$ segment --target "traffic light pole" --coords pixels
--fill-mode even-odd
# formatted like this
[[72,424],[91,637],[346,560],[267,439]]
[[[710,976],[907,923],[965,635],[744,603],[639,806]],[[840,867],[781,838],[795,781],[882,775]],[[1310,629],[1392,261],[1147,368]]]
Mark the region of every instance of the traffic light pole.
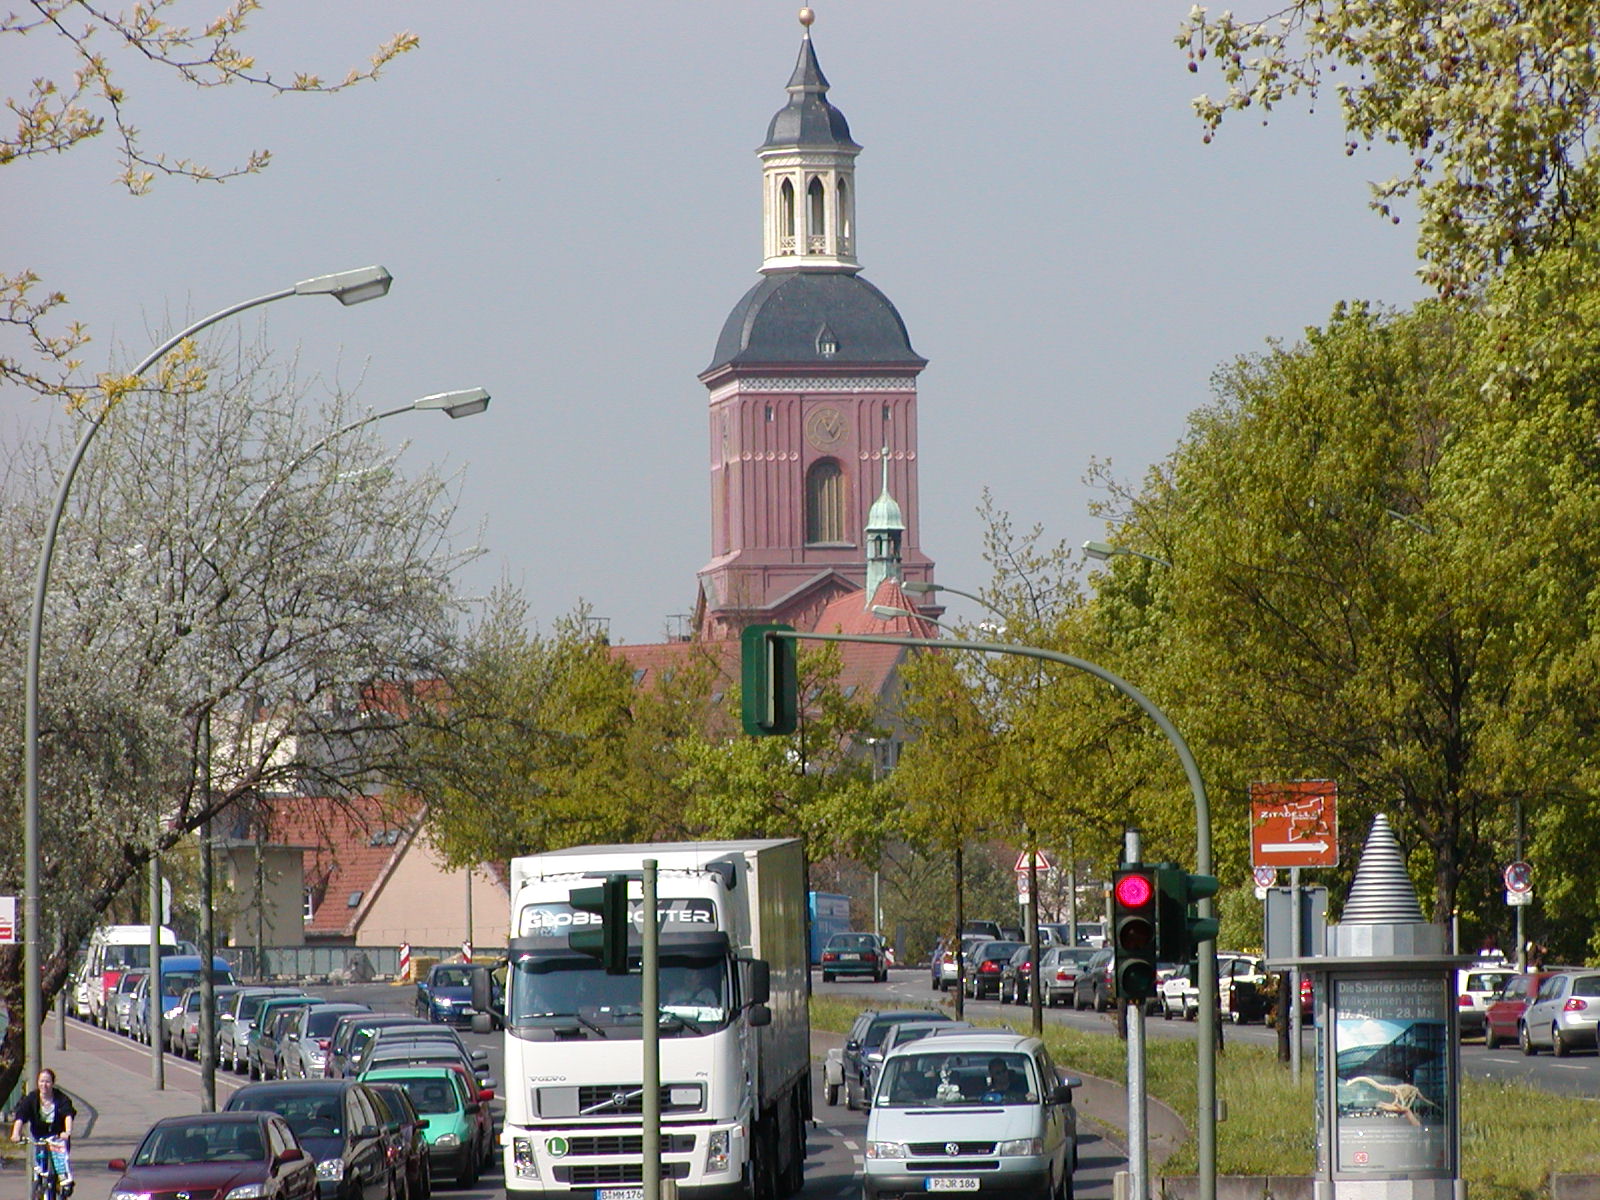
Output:
[[[1186,742],[1164,713],[1138,689],[1109,670],[1080,658],[1040,648],[1010,644],[884,635],[818,633],[768,626],[763,639],[827,641],[933,648],[1013,655],[1055,662],[1100,678],[1133,701],[1155,722],[1176,751],[1190,787],[1196,816],[1196,871],[1202,875],[1212,875],[1211,825],[1208,799],[1198,767]],[[1198,944],[1197,1103],[1196,1124],[1198,1200],[1216,1200],[1216,1055],[1218,1024],[1215,936]],[[1196,902],[1200,918],[1214,917],[1214,902],[1209,895]],[[762,717],[774,710],[763,707]],[[747,732],[759,732],[746,723]],[[752,702],[747,696],[747,711]]]
[[[1124,1013],[1127,1038],[1128,1168],[1130,1179],[1127,1195],[1134,1200],[1149,1200],[1148,1169],[1147,1082],[1145,1035],[1146,1001],[1142,998],[1131,999],[1119,995],[1116,1001],[1125,1007]],[[1137,829],[1127,829],[1124,836],[1124,862],[1139,863],[1142,858],[1141,835]]]

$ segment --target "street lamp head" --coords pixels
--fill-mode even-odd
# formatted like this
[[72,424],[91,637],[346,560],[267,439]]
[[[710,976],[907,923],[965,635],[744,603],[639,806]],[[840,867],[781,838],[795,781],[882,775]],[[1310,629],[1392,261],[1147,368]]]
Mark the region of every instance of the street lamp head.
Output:
[[890,620],[903,617],[908,618],[920,618],[922,615],[909,610],[893,606],[883,605],[874,605],[870,608],[873,615],[883,620]]
[[293,288],[296,295],[331,294],[346,306],[386,295],[392,282],[392,276],[384,267],[376,265],[317,277],[297,283]]
[[488,408],[491,397],[485,389],[479,387],[425,396],[414,402],[411,408],[419,410],[442,410],[453,420],[481,413]]
[[1083,543],[1083,549],[1088,557],[1101,561],[1107,561],[1119,552],[1117,548],[1107,543],[1091,540]]
[[919,595],[936,593],[942,589],[942,585],[923,581],[902,581],[901,588],[905,592]]

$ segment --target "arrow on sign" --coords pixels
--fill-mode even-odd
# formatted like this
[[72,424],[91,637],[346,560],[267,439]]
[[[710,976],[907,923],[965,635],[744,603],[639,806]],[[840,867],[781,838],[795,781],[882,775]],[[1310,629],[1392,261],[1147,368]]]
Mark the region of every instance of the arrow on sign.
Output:
[[1328,842],[1307,840],[1281,843],[1263,843],[1259,848],[1265,852],[1294,852],[1298,851],[1311,852],[1317,852],[1326,851],[1329,847]]

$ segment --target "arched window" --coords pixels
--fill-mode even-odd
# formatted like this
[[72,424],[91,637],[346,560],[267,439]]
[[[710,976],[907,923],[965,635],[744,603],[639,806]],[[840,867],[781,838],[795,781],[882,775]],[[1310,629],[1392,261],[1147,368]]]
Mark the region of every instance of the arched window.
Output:
[[796,204],[795,190],[791,179],[785,178],[780,185],[778,199],[778,228],[780,253],[794,253],[795,246]]
[[837,219],[836,226],[838,230],[840,251],[846,253],[850,252],[853,232],[853,217],[850,200],[850,188],[848,180],[841,178],[837,185]]
[[824,187],[820,179],[814,176],[807,187],[809,252],[814,253],[825,253],[826,221],[826,207]]
[[807,543],[841,543],[847,541],[845,529],[845,482],[842,470],[837,461],[830,459],[820,459],[808,471],[806,483],[806,524],[805,539]]

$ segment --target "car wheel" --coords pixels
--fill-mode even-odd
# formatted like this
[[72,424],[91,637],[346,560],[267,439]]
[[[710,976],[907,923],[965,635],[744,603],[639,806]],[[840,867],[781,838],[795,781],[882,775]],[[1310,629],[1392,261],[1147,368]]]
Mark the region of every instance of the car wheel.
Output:
[[455,1178],[456,1187],[465,1189],[471,1186],[474,1180],[474,1165],[475,1151],[473,1147],[464,1145],[462,1149],[462,1157],[460,1167]]
[[825,983],[832,983],[834,980],[834,975],[832,972],[824,971],[822,973],[822,981]]
[[844,1091],[844,1100],[847,1111],[856,1111],[856,1106],[854,1095],[854,1090],[848,1081],[843,1085]]
[[834,1106],[838,1104],[839,1085],[830,1083],[825,1086],[825,1101],[827,1105]]
[[1228,1015],[1230,1023],[1237,1025],[1242,1024],[1244,1020],[1242,1011],[1236,1008],[1231,1008]]
[[1484,1036],[1485,1050],[1495,1050],[1501,1043],[1492,1027],[1486,1024]]
[[1532,1056],[1537,1053],[1537,1049],[1531,1041],[1528,1027],[1525,1022],[1519,1024],[1519,1043],[1522,1053],[1527,1056]]
[[1552,1052],[1555,1057],[1566,1057],[1570,1052],[1571,1046],[1564,1036],[1558,1025],[1552,1023],[1551,1032]]

